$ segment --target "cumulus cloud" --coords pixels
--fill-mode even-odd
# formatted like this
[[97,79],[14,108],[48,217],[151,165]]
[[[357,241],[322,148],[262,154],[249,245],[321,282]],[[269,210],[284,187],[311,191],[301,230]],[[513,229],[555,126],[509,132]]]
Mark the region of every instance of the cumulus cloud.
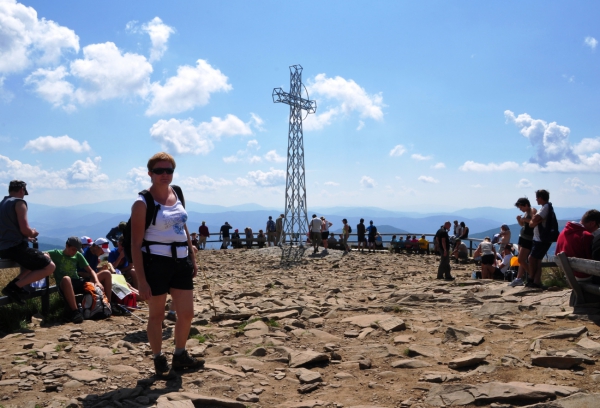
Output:
[[0,4],[0,73],[14,73],[22,71],[32,65],[41,64],[45,65],[58,63],[64,52],[79,52],[79,39],[73,30],[60,25],[51,20],[39,19],[35,9],[16,2],[16,0],[2,0]]
[[226,186],[232,185],[234,183],[232,181],[221,178],[215,179],[205,175],[197,177],[189,177],[184,179],[179,182],[186,190],[196,191],[215,190],[221,187]]
[[366,188],[374,188],[377,184],[374,179],[366,175],[361,178],[360,183],[361,187]]
[[389,155],[393,157],[398,157],[404,154],[406,151],[405,147],[402,145],[396,145],[395,147],[390,150]]
[[0,155],[0,182],[8,182],[14,179],[26,180],[29,186],[33,188],[48,189],[69,189],[80,188],[97,189],[105,187],[108,177],[106,174],[101,173],[100,165],[101,157],[89,158],[75,161],[70,167],[52,171],[43,169],[40,165],[32,165]]
[[519,170],[519,164],[515,162],[506,162],[498,164],[494,163],[485,164],[472,161],[468,161],[458,168],[462,171],[485,172],[499,171],[514,170]]
[[524,179],[520,179],[516,186],[518,188],[530,188],[532,187],[532,183],[527,179],[523,178]]
[[271,150],[265,154],[264,157],[266,161],[279,163],[286,162],[286,157],[281,156],[277,154],[276,150]]
[[6,79],[4,76],[0,76],[0,102],[3,103],[8,103],[14,98],[14,94],[6,89],[4,87],[4,83]]
[[586,193],[590,193],[596,195],[600,194],[600,186],[596,185],[591,185],[587,184],[583,181],[576,177],[571,178],[567,178],[564,183],[576,190],[580,192]]
[[150,52],[150,62],[152,62],[160,60],[167,49],[167,43],[170,36],[175,32],[173,28],[163,23],[159,17],[156,17],[142,26],[142,30],[149,34],[152,45]]
[[260,131],[264,131],[265,130],[262,125],[264,124],[264,120],[259,116],[254,113],[250,113],[251,115],[251,123],[253,127]]
[[75,110],[75,106],[71,102],[74,91],[74,86],[63,78],[69,75],[65,66],[60,66],[55,69],[47,69],[39,68],[31,74],[25,79],[25,84],[33,86],[35,91],[41,98],[46,100],[51,103],[55,107],[61,107],[68,112]]
[[331,181],[329,181],[327,182],[322,183],[327,186],[338,186],[341,184],[339,183]]
[[286,179],[286,171],[277,169],[271,168],[266,172],[260,170],[248,172],[246,178],[241,178],[236,179],[236,184],[244,187],[255,186],[266,187],[270,187],[282,185],[285,185]]
[[177,75],[168,79],[164,86],[157,83],[153,83],[151,88],[152,98],[150,105],[146,111],[146,115],[173,114],[189,110],[199,106],[204,106],[209,103],[211,93],[231,90],[232,86],[228,82],[228,78],[220,70],[213,68],[206,60],[199,59],[195,67],[187,66],[180,66],[177,71]]
[[150,179],[147,168],[143,166],[139,166],[141,167],[136,167],[131,169],[127,174],[127,183],[131,186],[133,190],[138,191],[143,189],[147,189],[151,184]]
[[152,126],[150,130],[151,137],[160,143],[165,150],[180,154],[208,154],[214,147],[214,142],[220,140],[222,136],[250,135],[252,132],[248,124],[242,121],[234,115],[229,114],[223,119],[216,117],[212,117],[210,122],[205,122],[195,125],[193,119],[181,120],[175,119],[165,120],[161,119]]
[[595,50],[596,46],[597,46],[598,42],[594,37],[589,36],[584,39],[584,44],[589,47],[593,50]]
[[42,136],[29,141],[25,144],[24,149],[36,152],[68,151],[71,151],[76,153],[89,152],[91,149],[87,141],[82,143],[66,135],[57,137],[49,136]]
[[442,169],[446,168],[446,166],[443,162],[439,162],[432,166],[433,169]]
[[420,154],[412,154],[411,157],[412,159],[420,161],[426,161],[431,159],[433,157],[429,156],[425,156]]
[[439,180],[429,176],[425,176],[423,175],[418,177],[418,180],[425,183],[430,183],[434,184],[439,183]]
[[573,152],[578,155],[583,155],[599,151],[600,149],[600,138],[586,138],[582,139],[579,143],[573,146]]
[[[314,79],[308,81],[307,89],[312,98],[316,99],[319,106],[326,106],[323,112],[315,115],[308,115],[305,121],[305,130],[318,130],[330,124],[336,119],[340,117],[346,117],[357,113],[360,119],[357,130],[364,128],[364,119],[371,119],[379,121],[383,120],[383,98],[381,93],[372,95],[368,94],[365,89],[360,86],[353,80],[348,80],[339,76],[333,78],[329,78],[323,73],[315,76]],[[331,106],[327,106],[327,102],[331,104]]]

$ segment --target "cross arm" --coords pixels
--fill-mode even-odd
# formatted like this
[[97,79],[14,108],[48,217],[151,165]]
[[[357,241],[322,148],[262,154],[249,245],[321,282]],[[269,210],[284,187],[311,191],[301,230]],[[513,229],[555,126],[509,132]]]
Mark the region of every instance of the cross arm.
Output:
[[298,106],[302,109],[307,111],[307,113],[316,113],[316,101],[312,100],[307,100],[290,94],[286,92],[281,88],[274,88],[272,95],[274,103],[284,103],[289,105]]

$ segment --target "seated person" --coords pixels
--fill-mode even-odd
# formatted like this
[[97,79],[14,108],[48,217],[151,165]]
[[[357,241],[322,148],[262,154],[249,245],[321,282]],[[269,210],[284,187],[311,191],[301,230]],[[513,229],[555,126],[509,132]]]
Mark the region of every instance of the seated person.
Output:
[[335,249],[337,246],[338,242],[335,236],[335,234],[330,234],[327,240],[329,248]]
[[513,252],[513,248],[512,244],[508,243],[504,247],[502,255],[502,260],[500,264],[495,268],[494,273],[494,279],[504,280],[506,274],[511,265],[511,261],[514,256]]
[[499,239],[499,253],[503,253],[504,251],[504,247],[510,242],[511,236],[511,232],[508,226],[509,225],[504,224],[501,226],[501,230],[499,234],[498,233]]
[[[117,272],[109,261],[101,261],[98,266],[98,272],[107,271],[111,273],[112,289],[113,291],[111,301],[112,302],[130,307],[137,307],[137,300],[144,300],[139,296],[139,291],[126,281],[124,276],[117,273]],[[128,295],[124,297],[126,298],[121,299],[116,295],[115,284],[124,286],[132,292]]]
[[237,229],[236,228],[234,232],[231,236],[231,239],[232,247],[236,249],[242,248],[242,242],[239,234],[239,230]]
[[411,236],[409,235],[407,235],[405,241],[405,247],[407,251],[411,251],[413,248],[413,244],[411,240]]
[[464,222],[460,222],[460,227],[462,228],[462,232],[460,236],[457,238],[459,238],[463,241],[465,241],[468,237],[469,233],[469,229]]
[[381,235],[380,235],[378,231],[375,238],[375,246],[379,249],[381,249],[383,246],[383,240]]
[[192,246],[196,249],[200,248],[199,247],[199,243],[198,234],[194,232],[190,234]]
[[457,239],[455,245],[454,249],[451,255],[454,259],[458,261],[461,260],[467,260],[468,258],[468,249],[466,245],[459,239]]
[[112,283],[110,273],[105,271],[101,272],[102,280],[88,264],[84,256],[79,252],[81,248],[81,242],[79,237],[71,237],[66,241],[65,250],[51,250],[47,252],[50,257],[56,266],[54,273],[55,280],[61,294],[71,311],[71,322],[80,324],[83,320],[83,316],[77,306],[75,294],[83,294],[83,284],[86,282],[77,275],[77,268],[83,269],[89,277],[89,281],[103,288],[105,294],[111,294],[112,290]]
[[118,246],[109,252],[108,261],[112,266],[115,270],[119,270],[125,277],[127,281],[133,285],[133,287],[138,288],[138,282],[133,263],[131,263],[127,260],[123,246],[123,241],[124,237],[122,235],[118,240]]
[[[92,243],[93,244],[82,251],[83,255],[87,262],[90,267],[97,273],[97,269],[99,261],[99,257],[110,252],[109,247],[109,243],[107,239],[103,238],[99,238]],[[78,267],[77,271],[83,278],[87,277],[87,274],[84,268]]]
[[82,248],[81,252],[86,251],[84,250],[88,248],[93,244],[93,240],[90,237],[86,236],[82,236],[81,239],[82,244]]
[[419,245],[418,240],[417,240],[415,235],[413,235],[411,240],[412,246],[412,248],[414,252],[418,252],[419,248]]
[[266,237],[262,229],[260,229],[258,234],[256,238],[258,243],[258,247],[261,248],[263,248],[265,244],[266,240]]
[[419,253],[423,254],[426,253],[429,255],[430,253],[430,244],[428,240],[426,238],[423,234],[419,240],[418,239]]

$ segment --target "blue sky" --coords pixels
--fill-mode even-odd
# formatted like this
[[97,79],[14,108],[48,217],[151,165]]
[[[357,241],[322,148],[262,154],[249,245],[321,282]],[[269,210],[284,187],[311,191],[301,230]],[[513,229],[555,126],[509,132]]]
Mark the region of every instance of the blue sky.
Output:
[[396,1],[212,2],[107,1],[95,2],[0,0],[0,190],[15,178],[28,181],[31,202],[61,206],[135,197],[135,193],[148,185],[145,163],[152,154],[165,149],[177,158],[176,183],[183,187],[188,200],[209,204],[232,205],[251,202],[274,208],[283,208],[289,107],[272,103],[271,92],[276,86],[289,90],[289,65],[301,64],[309,96],[317,101],[317,113],[308,117],[304,125],[307,201],[310,206],[374,206],[395,210],[438,211],[480,206],[511,207],[519,196],[534,197],[535,189],[546,188],[556,206],[598,207],[600,160],[600,29],[597,23],[600,7],[597,1],[413,2]]

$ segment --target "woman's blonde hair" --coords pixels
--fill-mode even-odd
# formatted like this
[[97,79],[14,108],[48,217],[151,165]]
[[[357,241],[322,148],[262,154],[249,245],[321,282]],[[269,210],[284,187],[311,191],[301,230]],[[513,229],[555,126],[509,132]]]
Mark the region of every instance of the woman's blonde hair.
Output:
[[174,158],[169,154],[165,152],[159,152],[152,156],[149,160],[147,164],[148,171],[152,171],[152,170],[156,164],[160,161],[169,161],[172,165],[173,169],[177,168],[176,167],[176,164]]

